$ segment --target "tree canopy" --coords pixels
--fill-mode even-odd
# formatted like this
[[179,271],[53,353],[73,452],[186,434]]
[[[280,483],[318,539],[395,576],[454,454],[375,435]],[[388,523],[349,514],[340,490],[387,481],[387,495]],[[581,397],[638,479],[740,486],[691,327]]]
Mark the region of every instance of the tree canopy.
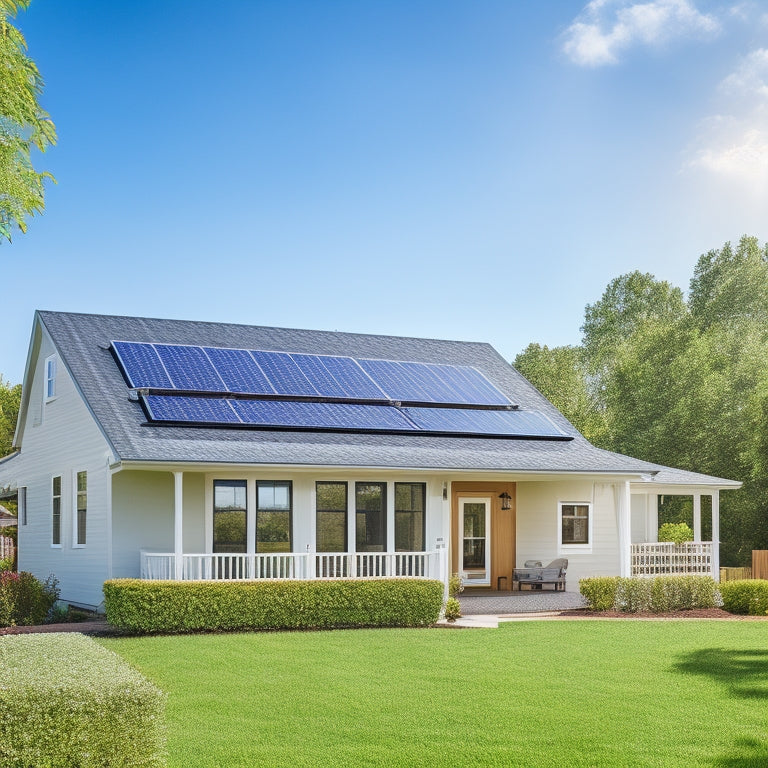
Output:
[[0,459],[11,452],[13,440],[21,399],[21,384],[12,385],[3,379],[0,374]]
[[748,564],[752,548],[768,548],[768,247],[745,235],[734,248],[728,243],[699,257],[686,301],[681,290],[648,274],[633,272],[611,281],[599,301],[586,307],[581,346],[549,349],[532,344],[516,358],[515,365],[566,415],[583,434],[600,447],[647,460],[744,482],[742,490],[724,493],[721,502],[721,559],[724,564]]
[[10,241],[14,230],[27,231],[26,217],[42,212],[44,205],[44,183],[46,179],[54,180],[49,172],[38,172],[33,167],[31,153],[33,147],[43,152],[56,141],[55,127],[48,114],[40,106],[38,101],[43,91],[43,80],[34,61],[28,56],[26,42],[20,31],[8,20],[29,7],[30,0],[0,0],[0,240]]

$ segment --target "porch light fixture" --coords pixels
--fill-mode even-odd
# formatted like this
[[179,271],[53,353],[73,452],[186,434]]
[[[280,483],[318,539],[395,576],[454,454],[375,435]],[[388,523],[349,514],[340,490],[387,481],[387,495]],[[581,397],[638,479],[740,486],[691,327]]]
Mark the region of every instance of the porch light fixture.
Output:
[[511,505],[512,497],[505,491],[498,497],[502,500],[501,507],[502,510],[511,510]]

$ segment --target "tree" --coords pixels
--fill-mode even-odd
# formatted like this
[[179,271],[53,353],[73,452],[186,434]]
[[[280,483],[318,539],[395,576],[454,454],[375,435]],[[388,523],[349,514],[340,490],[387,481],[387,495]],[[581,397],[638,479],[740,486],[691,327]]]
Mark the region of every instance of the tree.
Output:
[[24,233],[27,229],[26,218],[44,209],[44,180],[49,179],[55,181],[50,173],[34,171],[30,150],[34,147],[43,152],[56,142],[55,127],[48,114],[37,103],[43,89],[43,81],[35,63],[26,53],[26,42],[21,32],[10,23],[9,18],[15,16],[19,10],[28,8],[30,0],[0,0],[0,239],[11,240],[12,232],[17,228]]
[[0,376],[0,458],[11,452],[13,440],[21,399],[21,384],[12,386]]

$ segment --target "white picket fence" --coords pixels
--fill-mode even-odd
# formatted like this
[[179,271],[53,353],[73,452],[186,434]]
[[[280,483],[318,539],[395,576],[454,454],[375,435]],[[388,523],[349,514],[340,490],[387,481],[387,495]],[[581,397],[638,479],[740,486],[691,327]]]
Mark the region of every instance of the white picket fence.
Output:
[[13,561],[15,556],[15,544],[12,538],[0,535],[0,560],[9,559]]
[[[429,578],[443,580],[445,568],[445,549],[426,552],[330,553],[278,553],[262,554],[228,553],[182,554],[181,580],[209,580],[222,581],[256,579],[296,579],[300,580],[393,577]],[[151,580],[174,580],[178,579],[174,554],[141,551],[141,578]]]
[[687,542],[677,546],[671,542],[657,542],[653,543],[640,543],[632,544],[631,559],[631,576],[686,575],[713,575],[712,566],[713,547],[711,542]]

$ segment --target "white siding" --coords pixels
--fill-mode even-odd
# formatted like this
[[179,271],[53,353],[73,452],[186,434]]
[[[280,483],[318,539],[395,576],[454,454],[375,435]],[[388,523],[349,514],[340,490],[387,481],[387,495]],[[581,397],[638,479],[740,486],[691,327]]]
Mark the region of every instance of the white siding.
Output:
[[[18,457],[0,465],[0,484],[8,482],[27,487],[28,525],[19,527],[19,567],[43,579],[52,574],[59,580],[62,600],[92,607],[102,604],[102,584],[108,574],[107,525],[108,501],[107,494],[109,446],[76,389],[61,360],[57,362],[55,398],[44,403],[45,358],[56,352],[46,335],[42,333],[31,379],[29,413],[21,439],[22,452]],[[82,548],[73,547],[76,473],[80,471],[87,471],[87,544]],[[52,479],[55,475],[62,477],[61,522],[61,548],[52,548]]]
[[[521,567],[526,560],[540,560],[546,565],[550,560],[560,557],[568,557],[567,591],[578,591],[578,583],[581,578],[600,575],[618,575],[619,571],[617,526],[613,488],[610,484],[594,484],[588,481],[575,480],[559,482],[518,482],[517,487],[517,536],[516,566]],[[592,533],[591,552],[558,549],[558,502],[592,502]]]

